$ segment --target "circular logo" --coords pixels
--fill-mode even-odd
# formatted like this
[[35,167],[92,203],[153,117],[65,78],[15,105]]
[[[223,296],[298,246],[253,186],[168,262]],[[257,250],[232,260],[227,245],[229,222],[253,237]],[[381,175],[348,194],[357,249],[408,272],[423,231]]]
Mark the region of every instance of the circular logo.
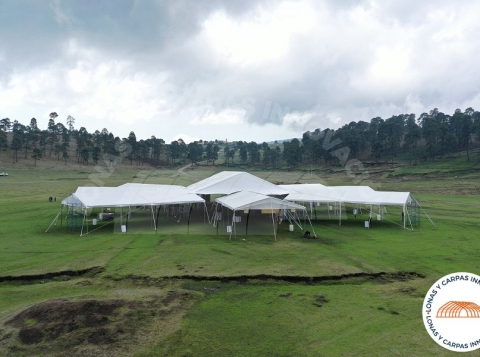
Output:
[[475,350],[480,348],[480,276],[471,273],[463,272],[448,274],[434,283],[426,294],[423,305],[423,319],[426,330],[435,342],[441,346],[449,350],[459,352],[466,352]]

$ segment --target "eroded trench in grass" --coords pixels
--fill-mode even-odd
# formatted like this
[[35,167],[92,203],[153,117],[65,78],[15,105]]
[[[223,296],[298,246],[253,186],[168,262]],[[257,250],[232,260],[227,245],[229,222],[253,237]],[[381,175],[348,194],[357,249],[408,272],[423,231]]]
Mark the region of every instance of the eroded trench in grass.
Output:
[[[198,276],[182,275],[165,278],[153,278],[145,276],[127,276],[122,278],[106,276],[101,266],[79,271],[67,271],[38,275],[0,277],[2,284],[30,285],[41,284],[54,285],[66,281],[78,281],[77,285],[88,284],[109,285],[109,289],[115,289],[126,284],[133,289],[137,287],[148,288],[147,293],[137,299],[97,298],[80,299],[76,298],[54,298],[35,304],[16,312],[3,321],[0,331],[0,352],[35,356],[42,351],[53,351],[73,355],[84,356],[101,354],[109,356],[128,355],[136,351],[136,347],[150,340],[157,343],[180,328],[181,321],[195,303],[204,299],[208,299],[210,295],[242,285],[262,286],[284,284],[324,285],[362,284],[366,283],[383,284],[398,282],[406,282],[425,277],[417,272],[394,272],[362,273],[332,276],[282,276],[262,275],[221,277],[217,276]],[[321,294],[314,297],[312,304],[320,308],[330,299]],[[290,298],[291,292],[277,295],[281,298]]]

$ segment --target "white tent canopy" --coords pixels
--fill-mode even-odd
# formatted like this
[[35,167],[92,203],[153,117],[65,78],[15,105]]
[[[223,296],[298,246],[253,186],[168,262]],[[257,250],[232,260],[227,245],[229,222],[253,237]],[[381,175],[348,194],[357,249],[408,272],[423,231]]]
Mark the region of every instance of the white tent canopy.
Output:
[[230,195],[217,198],[216,201],[228,208],[232,210],[262,210],[275,209],[273,210],[282,209],[292,209],[305,210],[305,207],[297,204],[253,192],[246,191],[242,191]]
[[[276,241],[276,229],[277,221],[274,216],[274,211],[280,210],[291,211],[289,210],[296,211],[296,210],[303,211],[308,218],[305,207],[297,204],[272,197],[267,196],[259,193],[247,191],[240,191],[242,192],[237,192],[230,195],[217,198],[215,201],[223,206],[228,208],[233,211],[232,221],[231,226],[232,228],[230,236],[235,230],[235,211],[266,210],[271,214],[272,219],[274,236]],[[315,237],[316,236],[309,218],[308,219]]]
[[186,187],[187,191],[198,194],[224,194],[226,195],[241,191],[247,191],[254,192],[266,195],[273,195],[284,196],[288,194],[288,191],[280,187],[246,172],[230,171],[225,171],[214,175],[196,183]]
[[[130,213],[130,207],[149,206],[152,212],[152,220],[156,231],[155,209],[158,215],[159,206],[165,205],[201,203],[205,205],[205,200],[193,193],[187,191],[183,186],[169,185],[142,184],[138,183],[128,183],[117,187],[78,187],[76,192],[62,201],[62,205],[70,207],[82,208],[85,211],[80,235],[83,235],[83,227],[85,223],[87,215],[87,210],[96,207],[108,208],[113,207],[129,207]],[[55,224],[62,210],[46,230],[48,231],[53,224]]]
[[[76,205],[81,202],[82,206],[87,208],[100,207],[122,207],[137,206],[160,205],[194,203],[204,203],[203,199],[195,194],[188,192],[183,186],[167,185],[157,185],[129,183],[118,187],[78,187],[75,193],[70,197],[74,196]],[[66,205],[74,201],[65,199]]]
[[[285,200],[296,202],[305,202],[338,203],[340,206],[345,203],[361,204],[370,205],[370,216],[372,213],[372,206],[401,206],[404,216],[407,209],[407,205],[412,202],[412,198],[409,192],[376,191],[367,186],[326,186],[319,184],[296,184],[294,185],[282,185],[280,186],[290,192],[285,198]],[[339,211],[339,224],[341,224],[341,208]],[[405,228],[406,223],[404,219],[403,226]]]
[[278,186],[288,191],[289,193],[285,198],[285,200],[296,202],[337,202],[341,199],[341,195],[337,192],[330,189],[332,188],[319,184],[293,184],[291,185],[280,185]]
[[74,207],[84,207],[83,203],[73,194],[61,201],[62,205]]
[[380,205],[404,205],[410,203],[411,197],[409,192],[376,191],[368,186],[326,186],[319,184],[297,184],[293,185],[279,185],[290,192],[285,198],[285,200],[296,202],[323,202],[328,203],[332,202],[365,204]]

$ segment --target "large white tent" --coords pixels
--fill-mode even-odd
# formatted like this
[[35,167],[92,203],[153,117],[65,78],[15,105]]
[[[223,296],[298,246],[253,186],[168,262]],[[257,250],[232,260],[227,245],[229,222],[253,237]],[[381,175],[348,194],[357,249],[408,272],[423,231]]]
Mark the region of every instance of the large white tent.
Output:
[[183,186],[128,183],[117,187],[78,187],[76,191],[73,195],[82,203],[83,207],[89,208],[96,207],[120,207],[143,206],[175,204],[192,203],[204,203],[203,199],[197,195],[187,191]]
[[[240,191],[242,192],[237,192],[230,195],[220,197],[215,200],[217,203],[233,211],[230,235],[235,232],[235,212],[242,211],[258,210],[267,211],[272,217],[273,230],[275,239],[276,239],[277,216],[276,218],[273,213],[282,211],[286,218],[290,220],[295,217],[290,212],[303,211],[306,216],[306,207],[294,203],[268,196],[259,193],[247,191]],[[312,226],[312,230],[315,236],[315,233]]]
[[[376,191],[367,186],[326,186],[319,184],[296,184],[292,185],[282,185],[280,186],[290,192],[285,198],[285,200],[296,202],[308,202],[311,204],[315,202],[324,203],[332,203],[340,205],[347,203],[368,205],[370,206],[370,215],[372,215],[372,206],[401,206],[404,216],[407,212],[407,205],[412,202],[412,198],[409,192]],[[339,224],[341,224],[341,208],[339,211]],[[405,229],[406,223],[404,219],[403,225]]]
[[281,187],[246,172],[232,171],[223,171],[196,183],[186,187],[186,190],[193,193],[205,195],[214,194],[221,194],[226,195],[241,191],[248,191],[266,195],[279,196],[286,196],[289,192]]
[[[158,214],[159,206],[193,204],[197,203],[205,205],[205,201],[197,195],[186,190],[184,186],[170,185],[142,184],[138,183],[128,183],[117,187],[78,187],[76,192],[62,201],[62,206],[79,208],[83,209],[84,221],[82,224],[81,235],[83,235],[83,228],[86,218],[88,209],[97,208],[122,208],[121,219],[123,216],[123,208],[128,208],[128,212],[131,213],[131,209],[139,206],[148,207],[152,212],[152,219],[155,229],[157,229],[155,214],[156,209]],[[47,230],[55,223],[62,211],[61,210]]]
[[[276,185],[246,172],[234,171],[224,171],[189,186],[129,183],[116,187],[79,187],[73,194],[62,201],[62,206],[84,211],[85,219],[88,209],[99,207],[106,208],[122,208],[121,217],[123,217],[123,208],[127,207],[130,213],[132,207],[149,207],[152,211],[152,218],[155,223],[154,209],[157,209],[157,220],[160,206],[177,205],[170,208],[178,207],[183,209],[184,214],[186,205],[190,203],[190,213],[193,204],[202,204],[205,209],[204,214],[208,218],[205,201],[201,196],[218,195],[226,195],[216,199],[216,203],[233,211],[263,210],[291,212],[295,210],[306,213],[306,208],[293,202],[310,203],[310,209],[313,213],[313,203],[324,203],[328,204],[329,217],[331,211],[339,214],[339,225],[342,219],[342,204],[353,204],[356,209],[360,205],[370,205],[370,218],[374,207],[378,205],[379,213],[382,206],[402,206],[402,217],[407,217],[407,211],[412,204],[418,209],[419,203],[407,192],[396,192],[376,191],[367,186],[327,186],[320,184],[306,184]],[[50,226],[57,221],[60,212]],[[404,229],[407,222],[404,218],[403,223]],[[283,200],[270,196],[283,197]],[[212,207],[217,215],[216,207]],[[335,212],[331,207],[335,206]],[[289,219],[294,217],[290,215]]]

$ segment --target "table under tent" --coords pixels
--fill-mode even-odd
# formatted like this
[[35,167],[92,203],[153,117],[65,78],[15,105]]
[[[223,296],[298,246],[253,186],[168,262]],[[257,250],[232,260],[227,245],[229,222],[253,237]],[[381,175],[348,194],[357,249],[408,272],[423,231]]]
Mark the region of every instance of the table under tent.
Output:
[[[365,223],[360,223],[366,227],[370,227],[372,220],[377,221],[389,221],[406,229],[412,229],[420,224],[420,210],[422,210],[417,200],[408,192],[376,191],[367,186],[326,186],[318,184],[296,184],[294,185],[281,185],[281,187],[289,191],[289,195],[285,196],[285,200],[309,205],[310,211],[310,215],[313,219],[317,217],[318,207],[325,207],[319,211],[325,216],[327,212],[329,218],[332,216],[338,220],[339,226],[349,216],[354,219],[358,218],[365,218]],[[387,207],[398,207],[394,209],[388,214]],[[426,215],[432,224],[431,218]]]
[[184,187],[173,185],[161,185],[129,183],[118,187],[79,187],[75,193],[63,200],[60,211],[48,228],[47,231],[60,220],[62,226],[64,218],[67,231],[80,231],[80,236],[96,231],[113,224],[114,232],[155,233],[159,227],[166,233],[188,233],[192,222],[209,222],[208,212],[203,199],[197,195],[187,191]]
[[274,239],[276,240],[279,231],[279,227],[285,227],[288,223],[288,230],[293,232],[295,224],[300,229],[303,235],[304,227],[302,224],[302,217],[304,222],[308,221],[312,237],[316,237],[316,235],[306,210],[304,206],[272,197],[257,193],[248,191],[243,191],[216,198],[215,209],[212,218],[214,226],[218,228],[221,222],[227,222],[223,224],[231,240],[232,236],[253,234],[257,235],[262,234],[268,234],[267,231],[273,228]]

